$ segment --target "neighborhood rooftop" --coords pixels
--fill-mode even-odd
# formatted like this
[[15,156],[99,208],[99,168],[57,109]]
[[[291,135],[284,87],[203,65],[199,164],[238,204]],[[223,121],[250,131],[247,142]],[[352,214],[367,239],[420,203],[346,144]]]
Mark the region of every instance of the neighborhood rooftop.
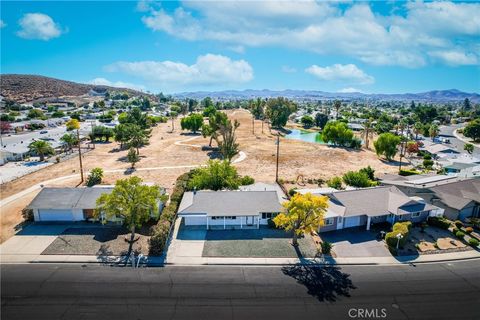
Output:
[[460,209],[464,207],[468,204],[473,201],[480,203],[480,179],[471,179],[467,180],[451,183],[446,185],[436,186],[429,189],[444,203],[450,207],[457,209]]
[[185,192],[179,208],[179,213],[186,214],[194,214],[205,213],[209,216],[233,216],[250,215],[253,213],[259,214],[263,212],[278,212],[282,210],[276,191],[198,191],[194,192]]
[[113,187],[95,187],[93,188],[43,188],[40,192],[28,206],[29,209],[94,209],[96,206],[96,201],[99,196],[104,193],[110,193],[113,189]]

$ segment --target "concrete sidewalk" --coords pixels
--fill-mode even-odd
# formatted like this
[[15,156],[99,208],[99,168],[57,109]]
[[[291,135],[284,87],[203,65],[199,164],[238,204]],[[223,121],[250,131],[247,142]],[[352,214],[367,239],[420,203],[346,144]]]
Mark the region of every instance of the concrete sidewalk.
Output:
[[[151,266],[172,265],[188,265],[192,266],[199,265],[285,265],[303,263],[316,263],[320,265],[394,265],[439,262],[472,259],[480,259],[480,253],[474,250],[460,252],[424,255],[412,257],[407,256],[399,257],[366,257],[336,258],[327,257],[323,262],[320,258],[315,259],[281,258],[236,258],[178,257],[173,261],[165,261],[163,257],[145,257],[147,265]],[[29,254],[8,254],[1,253],[0,260],[0,264],[33,263],[114,263],[120,261],[120,257],[116,256],[93,256],[71,255],[51,255]]]

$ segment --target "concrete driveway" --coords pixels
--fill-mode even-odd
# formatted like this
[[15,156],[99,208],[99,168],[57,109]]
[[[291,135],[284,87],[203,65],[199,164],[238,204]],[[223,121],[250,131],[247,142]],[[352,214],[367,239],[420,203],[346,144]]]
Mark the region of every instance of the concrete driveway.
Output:
[[0,246],[1,258],[2,262],[9,262],[17,260],[22,262],[27,255],[33,257],[39,255],[70,225],[66,224],[56,224],[52,225],[40,224],[32,224],[20,231]]
[[167,253],[167,262],[171,263],[188,264],[199,261],[201,260],[207,232],[205,227],[187,227],[182,222],[182,218],[177,218],[171,241]]
[[333,244],[333,250],[339,258],[360,257],[392,257],[384,242],[376,239],[376,233],[361,229],[351,228],[332,232],[320,233],[321,238]]

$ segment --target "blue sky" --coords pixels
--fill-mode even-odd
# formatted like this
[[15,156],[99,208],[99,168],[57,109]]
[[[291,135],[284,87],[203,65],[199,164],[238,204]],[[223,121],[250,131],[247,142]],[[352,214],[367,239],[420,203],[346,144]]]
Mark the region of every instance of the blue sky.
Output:
[[358,91],[372,93],[402,93],[454,88],[469,92],[480,92],[480,14],[480,2],[316,2],[312,0],[299,2],[281,1],[266,1],[262,2],[236,1],[135,2],[131,1],[83,2],[64,1],[56,2],[1,1],[1,73],[37,74],[80,82],[132,87],[155,92],[173,92],[203,90],[246,89],[301,89],[331,91]]

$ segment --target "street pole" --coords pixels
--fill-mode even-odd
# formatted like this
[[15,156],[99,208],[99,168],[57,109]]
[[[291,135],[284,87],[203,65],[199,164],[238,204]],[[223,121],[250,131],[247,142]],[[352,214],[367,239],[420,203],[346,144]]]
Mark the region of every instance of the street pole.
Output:
[[81,142],[79,133],[79,129],[77,129],[77,135],[78,145],[79,161],[80,165],[81,183],[85,182],[84,181],[83,166],[82,162],[81,147]]
[[278,178],[279,162],[279,152],[280,138],[279,140],[280,135],[281,134],[277,133],[277,139],[276,143],[277,147],[276,158],[276,176],[275,181],[278,182]]

